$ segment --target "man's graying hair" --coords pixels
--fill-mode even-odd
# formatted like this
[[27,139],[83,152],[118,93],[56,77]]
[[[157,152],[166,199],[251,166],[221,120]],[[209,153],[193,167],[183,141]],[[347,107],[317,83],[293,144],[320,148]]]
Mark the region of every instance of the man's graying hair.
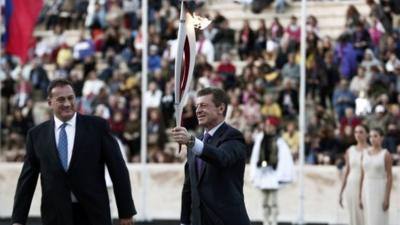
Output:
[[230,101],[229,97],[223,89],[212,87],[208,87],[203,89],[202,89],[197,92],[197,97],[209,95],[211,94],[213,103],[218,107],[222,104],[226,105],[223,113],[225,117],[226,114],[227,112],[227,107]]
[[53,97],[51,95],[52,88],[53,90],[56,87],[70,86],[73,87],[71,82],[69,80],[63,79],[54,79],[56,80],[52,80],[47,88],[48,99],[49,98]]

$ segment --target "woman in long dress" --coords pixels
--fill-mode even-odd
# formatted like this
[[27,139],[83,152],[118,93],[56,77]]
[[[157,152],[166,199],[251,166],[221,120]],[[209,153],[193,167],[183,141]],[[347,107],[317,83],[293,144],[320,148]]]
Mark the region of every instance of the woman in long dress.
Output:
[[361,203],[360,206],[364,212],[365,225],[388,225],[388,211],[390,203],[390,195],[392,184],[392,159],[390,154],[386,149],[382,149],[382,142],[384,138],[383,130],[374,128],[375,129],[371,129],[369,139],[372,146],[363,154],[362,161],[362,165],[360,189],[360,199]]
[[355,129],[354,134],[357,144],[352,146],[346,151],[345,158],[346,163],[345,170],[345,175],[340,193],[339,202],[340,205],[343,209],[343,195],[344,197],[344,201],[348,212],[350,225],[364,225],[363,216],[361,209],[359,207],[359,197],[361,173],[361,158],[362,154],[369,146],[367,142],[368,132],[368,128],[362,125],[358,125]]

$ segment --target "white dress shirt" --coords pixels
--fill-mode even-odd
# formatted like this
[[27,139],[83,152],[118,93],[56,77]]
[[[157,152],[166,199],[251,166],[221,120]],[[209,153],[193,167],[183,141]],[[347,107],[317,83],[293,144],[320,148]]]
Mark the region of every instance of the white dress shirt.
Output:
[[[195,143],[191,150],[197,155],[201,155],[203,151],[204,145],[204,144],[200,139],[196,138],[195,139]],[[208,131],[205,130],[204,132],[204,136],[207,133],[212,137],[218,129],[224,122],[225,121],[223,121],[215,127]]]
[[[67,166],[69,167],[72,156],[72,154],[74,142],[76,130],[76,112],[74,115],[69,121],[65,122],[68,125],[65,127],[66,135],[67,133],[68,149],[68,157]],[[56,146],[58,146],[59,140],[60,127],[64,122],[61,121],[61,120],[54,116],[55,126],[54,128],[55,130]]]

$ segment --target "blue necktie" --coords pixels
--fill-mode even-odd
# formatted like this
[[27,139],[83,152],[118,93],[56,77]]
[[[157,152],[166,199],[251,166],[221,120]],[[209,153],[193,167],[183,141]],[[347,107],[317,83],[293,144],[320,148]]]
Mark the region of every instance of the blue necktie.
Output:
[[67,123],[63,123],[60,127],[59,138],[58,146],[57,146],[60,159],[62,165],[65,171],[67,171],[68,167],[68,143],[67,134],[65,128],[67,125]]
[[[198,176],[199,178],[201,174],[200,174],[202,169],[204,166],[204,162],[201,158],[197,157],[196,158],[196,164]],[[202,140],[205,145],[206,142],[207,144],[209,140],[212,136],[208,133],[206,133],[203,138],[203,140]]]

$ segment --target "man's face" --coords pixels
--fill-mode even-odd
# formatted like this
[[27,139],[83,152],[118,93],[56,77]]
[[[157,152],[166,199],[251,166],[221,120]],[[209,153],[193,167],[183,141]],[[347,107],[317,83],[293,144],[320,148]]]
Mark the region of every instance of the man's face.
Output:
[[223,121],[224,117],[223,112],[225,108],[226,107],[222,104],[218,107],[214,104],[212,95],[210,94],[211,95],[200,96],[196,98],[196,115],[200,126],[205,128],[209,130],[216,126]]
[[51,107],[55,116],[62,121],[66,121],[70,120],[73,116],[75,112],[75,95],[73,90],[71,86],[67,85],[63,86],[60,86],[54,87],[51,91],[48,101],[49,106]]

